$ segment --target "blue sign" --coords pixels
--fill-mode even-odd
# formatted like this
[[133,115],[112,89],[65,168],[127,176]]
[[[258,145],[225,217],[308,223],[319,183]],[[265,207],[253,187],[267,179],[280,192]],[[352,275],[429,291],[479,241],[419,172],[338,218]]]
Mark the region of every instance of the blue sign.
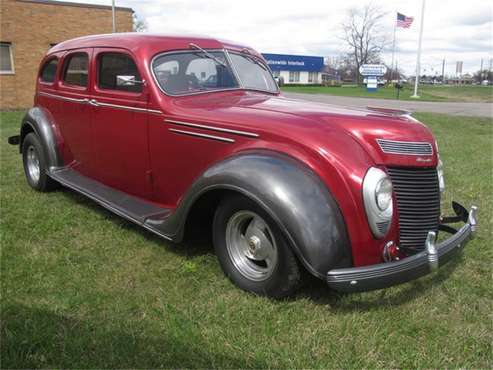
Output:
[[298,71],[319,72],[323,70],[324,66],[324,57],[310,56],[287,55],[281,54],[270,54],[266,53],[262,54],[272,71]]

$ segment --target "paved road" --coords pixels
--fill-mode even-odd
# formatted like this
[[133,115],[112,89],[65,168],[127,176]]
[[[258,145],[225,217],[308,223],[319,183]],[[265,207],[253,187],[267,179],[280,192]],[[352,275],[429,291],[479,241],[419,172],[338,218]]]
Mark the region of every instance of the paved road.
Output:
[[349,97],[336,96],[323,94],[310,94],[283,92],[286,97],[349,107],[354,107],[363,108],[369,106],[376,107],[391,108],[407,110],[414,112],[424,112],[441,113],[453,115],[476,116],[493,118],[493,103],[471,103],[449,102],[428,102],[380,99]]

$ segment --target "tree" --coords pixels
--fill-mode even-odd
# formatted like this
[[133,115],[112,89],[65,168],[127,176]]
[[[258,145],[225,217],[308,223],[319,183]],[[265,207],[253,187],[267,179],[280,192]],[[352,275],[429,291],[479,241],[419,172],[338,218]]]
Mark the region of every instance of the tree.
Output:
[[147,25],[146,21],[138,17],[136,13],[134,13],[133,16],[133,31],[136,32],[145,32],[147,29]]
[[486,69],[483,70],[480,70],[475,73],[474,74],[473,79],[478,83],[482,83],[483,80],[493,81],[493,72],[490,71]]
[[348,54],[354,63],[359,82],[362,81],[358,71],[360,66],[363,64],[380,62],[380,54],[387,44],[387,41],[382,31],[380,23],[385,14],[379,7],[370,3],[361,8],[353,8],[349,10],[346,18],[342,25],[342,39],[347,45],[349,50]]

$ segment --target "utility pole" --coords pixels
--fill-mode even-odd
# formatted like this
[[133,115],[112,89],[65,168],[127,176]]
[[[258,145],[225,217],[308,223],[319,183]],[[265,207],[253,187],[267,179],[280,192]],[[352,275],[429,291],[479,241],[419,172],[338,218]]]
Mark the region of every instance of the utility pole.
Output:
[[115,33],[116,33],[116,22],[115,5],[115,0],[112,0],[112,32]]
[[419,78],[420,70],[420,60],[421,54],[422,38],[424,22],[425,0],[423,0],[422,3],[421,20],[420,25],[420,29],[418,45],[417,57],[416,74],[414,90],[414,94],[410,97],[415,98],[419,98],[418,91]]
[[444,57],[442,64],[442,84],[445,84],[444,72],[445,68],[445,59]]
[[480,84],[482,83],[483,79],[483,58],[481,58],[480,74]]

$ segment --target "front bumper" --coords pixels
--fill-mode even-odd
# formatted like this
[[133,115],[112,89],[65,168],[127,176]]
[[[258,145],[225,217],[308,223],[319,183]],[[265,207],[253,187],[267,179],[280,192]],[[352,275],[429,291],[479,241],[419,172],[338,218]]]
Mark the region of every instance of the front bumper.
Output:
[[[332,269],[327,274],[327,282],[330,288],[338,291],[349,292],[359,292],[384,288],[413,280],[430,273],[448,262],[454,254],[465,246],[475,233],[477,222],[477,207],[473,206],[469,212],[455,202],[454,208],[459,217],[447,218],[456,221],[461,220],[466,222],[459,230],[455,230],[445,225],[442,230],[449,232],[455,232],[451,237],[436,245],[436,233],[432,231],[428,232],[425,248],[422,252],[403,259],[399,261],[390,262],[367,266],[352,268]],[[463,211],[457,212],[458,207]]]

